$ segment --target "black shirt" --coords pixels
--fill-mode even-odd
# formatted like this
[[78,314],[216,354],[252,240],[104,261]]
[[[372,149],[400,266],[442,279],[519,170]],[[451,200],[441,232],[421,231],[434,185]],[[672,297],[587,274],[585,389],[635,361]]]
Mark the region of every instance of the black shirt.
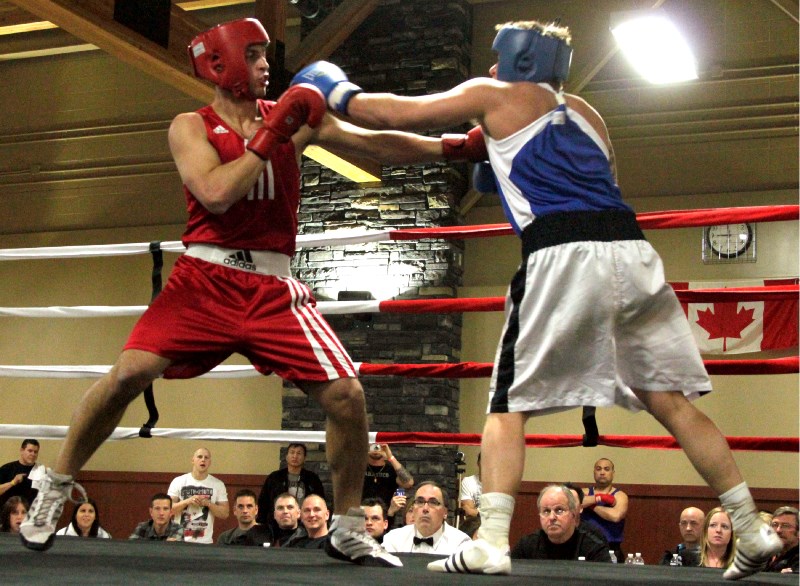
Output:
[[288,468],[283,468],[270,473],[266,478],[258,499],[259,512],[256,521],[261,524],[269,524],[273,516],[275,499],[281,494],[287,492],[295,496],[300,506],[304,497],[314,493],[325,499],[324,487],[318,475],[307,469],[301,468],[297,485],[291,487]]
[[696,567],[700,565],[700,551],[699,547],[695,548],[687,548],[681,544],[672,551],[666,551],[660,563],[660,564],[669,566],[674,553],[677,553],[681,558],[681,566],[692,567]]
[[362,492],[362,499],[380,497],[386,505],[389,506],[395,491],[398,488],[396,472],[390,462],[386,461],[382,466],[378,466],[368,465],[365,474]]
[[543,530],[522,537],[512,550],[510,558],[516,559],[576,560],[580,557],[585,557],[586,561],[603,562],[611,562],[608,543],[595,535],[578,526],[570,539],[561,544],[552,543]]
[[784,569],[788,568],[792,570],[793,573],[797,573],[800,568],[800,546],[794,546],[794,547],[776,557],[770,562],[765,570],[767,572],[780,572]]
[[34,467],[34,465],[24,465],[17,461],[12,461],[0,467],[0,484],[4,484],[10,482],[19,474],[26,474],[25,479],[15,486],[10,487],[7,491],[0,496],[0,508],[11,496],[19,496],[25,499],[29,508],[39,490],[33,488],[28,476]]

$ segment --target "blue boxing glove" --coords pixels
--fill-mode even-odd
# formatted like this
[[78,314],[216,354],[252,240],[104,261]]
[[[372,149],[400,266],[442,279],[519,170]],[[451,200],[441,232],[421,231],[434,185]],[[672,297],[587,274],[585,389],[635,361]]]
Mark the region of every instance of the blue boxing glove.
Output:
[[353,96],[363,91],[361,88],[350,82],[342,69],[332,63],[324,61],[318,61],[305,67],[293,77],[290,86],[302,83],[310,84],[318,88],[326,98],[327,104],[330,109],[343,114],[347,114],[347,104]]
[[493,171],[491,164],[486,161],[475,163],[473,170],[473,189],[479,193],[497,193],[496,177]]

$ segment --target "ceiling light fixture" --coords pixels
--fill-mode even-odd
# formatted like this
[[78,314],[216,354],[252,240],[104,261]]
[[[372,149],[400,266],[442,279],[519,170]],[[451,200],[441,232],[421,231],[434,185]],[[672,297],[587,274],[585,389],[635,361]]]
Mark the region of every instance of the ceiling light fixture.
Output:
[[689,81],[698,77],[695,59],[688,44],[677,28],[661,9],[615,13],[611,14],[611,30],[625,56],[637,72],[648,81],[655,84],[662,84]]

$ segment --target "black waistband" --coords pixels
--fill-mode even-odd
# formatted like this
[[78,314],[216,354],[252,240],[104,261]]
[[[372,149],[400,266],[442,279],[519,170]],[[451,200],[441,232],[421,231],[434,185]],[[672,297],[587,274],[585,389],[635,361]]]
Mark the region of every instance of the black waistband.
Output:
[[560,244],[585,241],[597,241],[606,242],[628,240],[646,240],[633,212],[623,210],[605,210],[601,211],[561,212],[538,217],[522,232],[523,255],[526,256],[538,250]]

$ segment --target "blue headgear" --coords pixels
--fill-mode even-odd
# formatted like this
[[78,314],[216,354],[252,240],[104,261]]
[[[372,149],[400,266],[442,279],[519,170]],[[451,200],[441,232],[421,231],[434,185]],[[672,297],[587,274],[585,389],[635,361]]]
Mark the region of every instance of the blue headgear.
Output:
[[568,76],[571,61],[572,49],[564,40],[551,36],[546,36],[536,29],[523,29],[506,26],[499,30],[491,48],[498,53],[497,79],[503,81],[529,81],[534,82],[565,81]]

